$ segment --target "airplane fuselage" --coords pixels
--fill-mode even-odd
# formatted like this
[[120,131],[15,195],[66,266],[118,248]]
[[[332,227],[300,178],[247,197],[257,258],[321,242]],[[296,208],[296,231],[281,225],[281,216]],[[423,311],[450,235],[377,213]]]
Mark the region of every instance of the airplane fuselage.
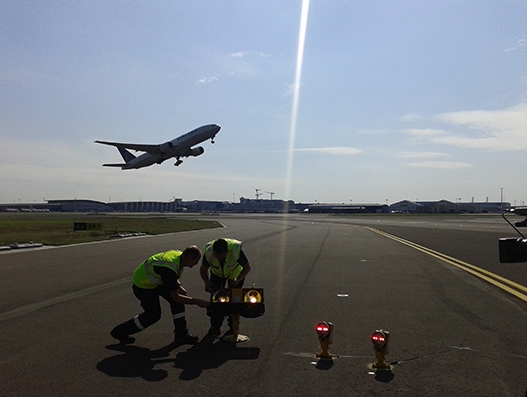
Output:
[[[126,148],[134,150],[143,150],[147,152],[134,158],[130,153],[126,153],[133,159],[121,164],[104,164],[108,166],[118,166],[122,169],[137,169],[149,166],[155,164],[160,164],[166,160],[173,157],[177,159],[176,166],[182,162],[181,157],[197,156],[203,153],[204,149],[200,147],[193,148],[193,146],[210,139],[214,144],[214,138],[221,128],[218,124],[209,124],[197,128],[174,139],[159,145],[146,145],[124,144],[113,142],[96,141],[100,143],[116,146],[120,151]],[[145,146],[144,150],[141,146]]]

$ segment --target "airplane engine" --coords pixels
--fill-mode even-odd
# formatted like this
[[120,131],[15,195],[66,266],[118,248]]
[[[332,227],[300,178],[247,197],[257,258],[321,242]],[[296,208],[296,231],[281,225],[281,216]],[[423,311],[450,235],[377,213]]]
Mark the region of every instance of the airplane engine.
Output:
[[169,142],[163,143],[163,144],[159,146],[159,151],[162,153],[166,153],[170,151],[174,146],[174,145],[170,140]]
[[189,156],[193,156],[196,157],[204,153],[204,148],[200,146],[199,146],[195,148],[191,148],[189,152]]

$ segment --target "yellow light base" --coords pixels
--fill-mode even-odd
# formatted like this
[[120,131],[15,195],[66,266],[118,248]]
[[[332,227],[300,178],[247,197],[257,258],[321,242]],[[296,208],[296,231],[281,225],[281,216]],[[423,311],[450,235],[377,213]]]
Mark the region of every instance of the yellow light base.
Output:
[[386,363],[384,363],[381,365],[378,364],[380,363],[372,363],[367,366],[369,370],[373,370],[390,371],[393,369],[393,366]]

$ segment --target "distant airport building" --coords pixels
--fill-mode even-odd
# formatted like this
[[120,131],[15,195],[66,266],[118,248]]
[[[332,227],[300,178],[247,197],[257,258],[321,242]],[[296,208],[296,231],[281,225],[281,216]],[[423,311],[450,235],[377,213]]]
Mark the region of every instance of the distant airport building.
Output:
[[0,204],[0,211],[7,212],[109,212],[114,211],[112,207],[105,203],[98,201],[82,199],[69,199],[65,200],[48,200],[47,203],[36,203],[30,204],[26,203],[10,204]]
[[433,214],[444,214],[467,213],[499,213],[511,207],[510,203],[506,202],[464,202],[454,203],[446,200],[432,201],[414,201],[404,200],[390,205],[390,211],[393,213],[410,213]]
[[310,213],[314,213],[355,214],[365,213],[374,214],[389,213],[389,206],[386,204],[371,204],[313,204],[312,204],[307,207],[307,211]]
[[113,212],[113,208],[109,205],[105,203],[98,201],[82,199],[75,199],[71,200],[49,200],[48,203],[53,209],[54,211],[67,212]]
[[116,202],[111,202],[107,204],[112,208],[113,211],[122,212],[182,212],[183,208],[181,199],[176,199],[176,200],[167,202],[151,201],[138,201]]
[[210,201],[200,200],[184,201],[179,197],[167,202],[153,201],[102,202],[93,200],[83,199],[48,200],[47,203],[24,203],[0,204],[0,211],[5,212],[80,212],[89,213],[122,212],[145,213],[173,213],[182,212],[211,213],[222,212],[245,213],[290,213],[295,212],[314,213],[349,214],[377,214],[398,213],[437,214],[475,213],[499,213],[512,207],[509,202],[464,202],[454,203],[446,200],[432,201],[416,201],[404,200],[391,205],[383,204],[364,204],[298,203],[277,199],[252,199],[241,197],[239,203],[224,201]]
[[234,207],[237,212],[256,213],[279,213],[298,212],[299,210],[295,205],[294,201],[290,200],[286,201],[279,199],[252,199],[241,197],[240,199],[240,203]]

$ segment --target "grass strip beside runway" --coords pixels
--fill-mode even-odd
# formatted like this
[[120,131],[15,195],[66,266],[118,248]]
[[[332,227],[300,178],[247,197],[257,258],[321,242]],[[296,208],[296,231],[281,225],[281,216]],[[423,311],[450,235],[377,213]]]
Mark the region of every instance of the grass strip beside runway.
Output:
[[[8,246],[15,243],[26,243],[31,242],[54,246],[107,240],[119,233],[142,233],[153,235],[211,228],[221,227],[220,222],[193,219],[182,217],[166,216],[162,214],[114,215],[96,215],[55,213],[13,214],[0,214],[0,246]],[[74,222],[102,223],[102,230],[96,230],[74,231]]]

